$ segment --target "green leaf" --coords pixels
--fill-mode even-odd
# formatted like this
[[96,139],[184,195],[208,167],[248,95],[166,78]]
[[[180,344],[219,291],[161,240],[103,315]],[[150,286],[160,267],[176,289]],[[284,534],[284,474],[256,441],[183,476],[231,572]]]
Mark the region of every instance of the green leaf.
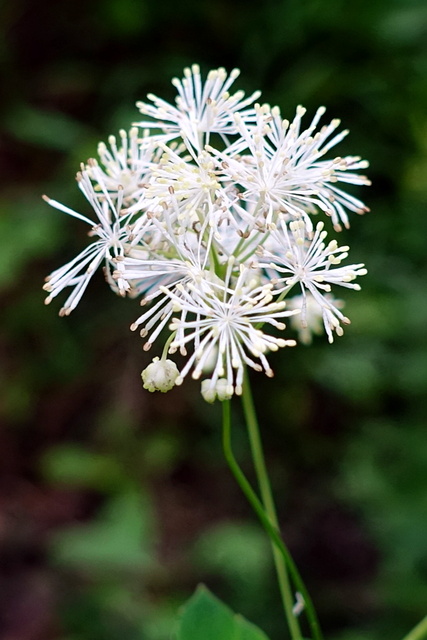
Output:
[[181,613],[177,636],[177,640],[232,640],[269,640],[264,632],[241,616],[235,613],[218,599],[204,586],[200,585],[194,594],[184,606]]
[[115,489],[123,485],[126,481],[115,457],[99,453],[95,453],[84,449],[83,447],[71,444],[65,444],[48,450],[42,458],[41,463],[43,474],[51,483],[89,488],[103,491]]
[[259,584],[264,578],[269,580],[271,565],[265,560],[268,555],[268,540],[260,527],[244,522],[226,522],[215,525],[200,535],[194,547],[194,558],[206,572],[220,572],[234,580],[240,579],[244,583],[250,585],[254,580]]
[[39,147],[54,149],[60,151],[69,151],[89,134],[89,130],[87,126],[61,112],[38,109],[27,105],[17,105],[5,116],[4,127],[7,132],[22,141]]
[[137,490],[131,489],[126,493],[122,493],[111,498],[94,521],[62,531],[56,535],[52,547],[53,556],[59,563],[82,568],[92,571],[96,570],[103,571],[119,570],[139,572],[143,569],[148,569],[154,566],[152,519],[148,502]]
[[420,623],[409,632],[409,634],[405,636],[404,640],[425,640],[427,637],[427,616],[422,619]]

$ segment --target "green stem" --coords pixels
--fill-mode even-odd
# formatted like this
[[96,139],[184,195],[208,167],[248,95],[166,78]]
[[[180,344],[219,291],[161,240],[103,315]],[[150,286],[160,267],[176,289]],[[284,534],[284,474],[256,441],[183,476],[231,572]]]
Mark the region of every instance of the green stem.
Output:
[[224,267],[220,264],[217,253],[214,248],[211,244],[210,251],[210,255],[214,269],[214,272],[217,276],[222,278],[224,269]]
[[419,624],[410,631],[402,640],[425,640],[427,637],[427,616],[421,620]]
[[[244,474],[237,462],[234,456],[231,445],[230,401],[223,401],[223,444],[224,454],[231,471],[248,501],[254,510],[260,521],[270,538],[282,555],[285,561],[296,588],[302,595],[304,601],[307,618],[312,632],[313,640],[322,640],[322,635],[315,610],[309,594],[294,562],[288,550],[283,541],[277,528],[273,526],[266,514],[263,506]],[[296,620],[291,610],[292,616],[292,620]]]
[[164,346],[162,353],[161,360],[164,361],[167,359],[168,352],[170,345],[175,337],[176,335],[176,331],[173,331],[167,340]]
[[[279,530],[277,515],[265,462],[256,415],[247,373],[246,373],[243,386],[242,403],[247,426],[252,455],[262,501],[267,516],[270,522],[276,530]],[[291,634],[293,639],[298,640],[302,637],[298,620],[294,615],[292,611],[294,598],[287,571],[285,560],[273,541],[271,541],[274,561],[284,608],[286,613]]]

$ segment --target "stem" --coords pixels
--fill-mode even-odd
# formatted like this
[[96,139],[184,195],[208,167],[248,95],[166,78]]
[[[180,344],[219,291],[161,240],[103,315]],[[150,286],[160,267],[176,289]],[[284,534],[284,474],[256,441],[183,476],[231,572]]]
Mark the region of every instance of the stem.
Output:
[[[263,246],[270,235],[270,231],[268,231],[258,234],[258,235],[262,236],[262,242],[261,240],[256,248],[261,247]],[[254,252],[253,248],[252,251],[251,251],[243,257],[239,256],[239,261],[244,264],[254,253]],[[250,245],[253,241],[253,239],[252,239],[247,243],[250,247]],[[242,246],[241,251],[242,252],[247,249],[245,248],[247,247],[243,247]]]
[[219,261],[218,258],[217,254],[214,247],[211,244],[210,251],[210,255],[214,269],[214,273],[219,277],[222,277],[222,271],[224,270]]
[[[232,451],[231,440],[230,401],[223,401],[223,448],[225,457],[230,469],[248,501],[254,510],[260,521],[270,538],[282,555],[287,565],[288,569],[296,588],[301,594],[304,601],[306,613],[312,634],[314,640],[322,640],[322,635],[315,610],[309,594],[294,562],[276,527],[273,526],[266,514],[263,506],[244,474],[237,462]],[[292,618],[292,622],[296,621],[295,617],[292,612],[292,605],[290,612]],[[291,630],[294,625],[289,624]]]
[[419,624],[410,631],[402,640],[425,640],[427,637],[427,616],[421,620]]
[[[248,377],[246,372],[243,388],[242,400],[255,469],[262,501],[267,516],[270,522],[276,530],[279,530],[277,515],[265,462],[259,430]],[[294,598],[287,571],[285,560],[273,541],[271,541],[274,561],[283,603],[292,637],[294,640],[301,638],[301,632],[298,620],[294,615],[292,610]]]
[[169,347],[176,335],[176,331],[173,331],[169,337],[168,338],[164,346],[162,353],[161,360],[163,361],[167,359],[167,358]]

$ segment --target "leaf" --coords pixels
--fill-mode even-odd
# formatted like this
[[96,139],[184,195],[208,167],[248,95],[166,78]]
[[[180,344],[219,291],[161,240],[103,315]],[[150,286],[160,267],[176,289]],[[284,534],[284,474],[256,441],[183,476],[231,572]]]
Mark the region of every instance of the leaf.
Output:
[[38,147],[54,149],[60,151],[69,151],[89,133],[89,128],[62,112],[37,109],[27,105],[17,105],[5,118],[4,127],[7,132],[23,142],[34,145]]
[[87,451],[82,447],[71,444],[65,444],[53,448],[47,451],[42,458],[42,469],[44,475],[51,483],[102,490],[111,490],[123,485],[126,481],[117,462],[113,456]]
[[239,522],[234,523],[226,522],[215,525],[200,535],[194,549],[194,555],[196,560],[205,572],[222,572],[233,580],[239,579],[246,584],[255,581],[259,584],[264,577],[269,578],[271,565],[265,560],[268,555],[268,541],[260,528],[252,524]]
[[89,570],[104,570],[108,571],[115,569],[140,571],[153,566],[154,562],[152,553],[153,535],[151,524],[152,518],[147,500],[142,497],[138,491],[131,489],[127,493],[123,493],[110,499],[95,521],[60,532],[56,535],[53,545],[53,555],[57,562]]
[[184,606],[181,613],[177,636],[177,640],[269,640],[264,632],[241,616],[235,613],[211,593],[204,585],[200,585],[194,594]]
[[34,198],[34,192],[29,200],[24,193],[19,199],[17,196],[8,198],[2,197],[0,201],[0,209],[2,213],[0,219],[0,236],[1,240],[0,263],[0,288],[8,287],[19,282],[19,277],[28,263],[35,258],[46,257],[58,241],[59,236],[58,225],[40,198]]

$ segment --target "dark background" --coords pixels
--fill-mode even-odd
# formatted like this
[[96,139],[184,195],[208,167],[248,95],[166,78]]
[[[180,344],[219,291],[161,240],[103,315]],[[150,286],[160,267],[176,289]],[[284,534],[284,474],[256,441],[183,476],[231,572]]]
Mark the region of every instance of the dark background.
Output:
[[[267,543],[223,461],[220,442],[220,407],[207,405],[199,397],[199,385],[190,381],[162,397],[143,391],[139,375],[150,359],[128,327],[138,314],[138,302],[113,297],[98,275],[72,317],[58,319],[60,300],[45,308],[41,288],[44,277],[86,246],[85,226],[49,207],[39,197],[44,193],[87,214],[88,207],[73,181],[80,162],[95,154],[98,141],[139,119],[134,103],[151,91],[171,101],[175,95],[169,80],[195,61],[206,71],[213,67],[242,68],[236,86],[250,92],[261,87],[264,101],[281,106],[284,116],[292,118],[297,104],[304,104],[312,114],[321,103],[352,132],[335,153],[368,157],[373,187],[356,191],[373,210],[364,217],[352,217],[352,227],[339,238],[351,244],[351,260],[368,264],[362,292],[346,296],[352,324],[332,347],[323,339],[273,356],[274,380],[254,375],[255,394],[283,532],[311,592],[329,640],[399,640],[427,611],[427,348],[426,243],[427,233],[427,3],[423,0],[302,0],[153,2],[130,0],[38,2],[18,0],[0,3],[2,92],[1,109],[0,280],[2,334],[0,338],[1,419],[0,442],[0,637],[4,640],[169,640],[176,611],[200,580],[277,640],[283,638],[283,620]],[[236,448],[249,475],[251,466],[239,408],[235,407]]]

